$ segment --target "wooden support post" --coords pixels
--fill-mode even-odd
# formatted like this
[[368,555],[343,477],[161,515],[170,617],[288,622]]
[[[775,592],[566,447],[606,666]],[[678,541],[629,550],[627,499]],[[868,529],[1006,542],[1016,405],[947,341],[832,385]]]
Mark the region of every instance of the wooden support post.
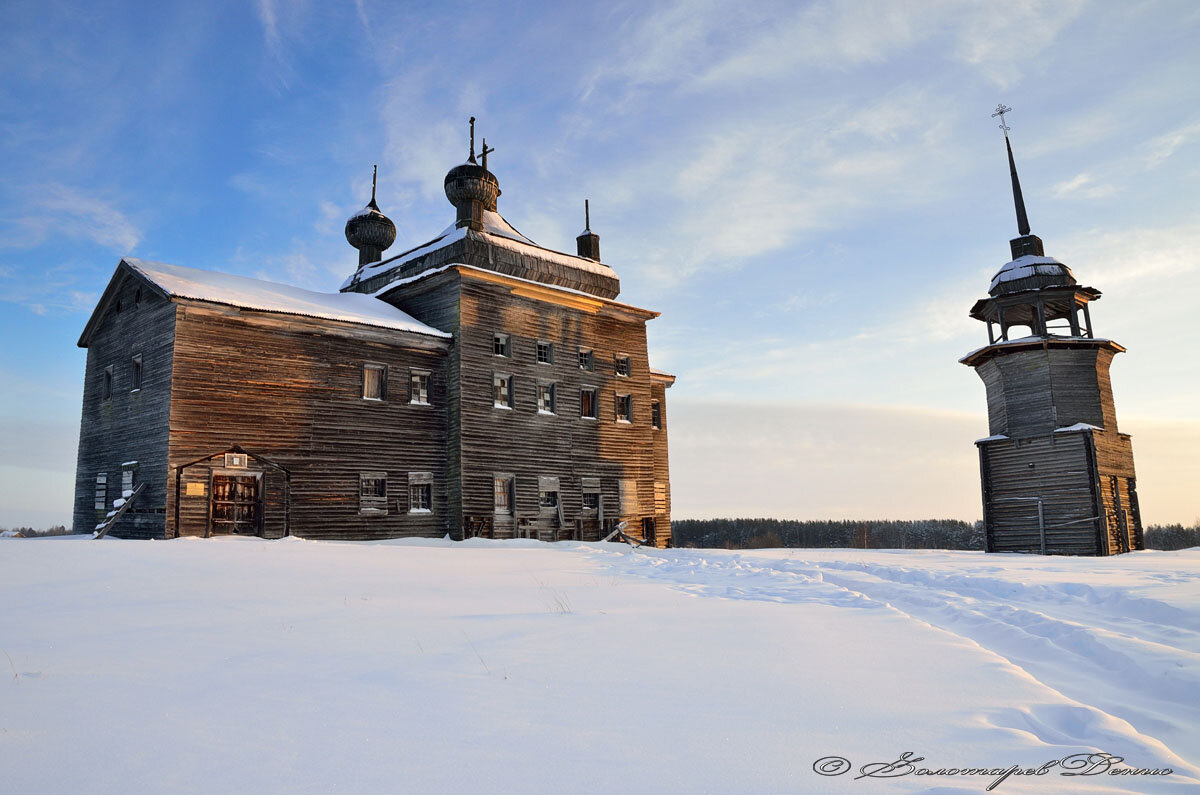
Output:
[[1039,525],[1040,551],[1042,555],[1047,554],[1046,537],[1046,532],[1044,516],[1044,504],[1042,498],[1038,498],[1037,501],[1038,519]]
[[181,494],[181,486],[183,467],[176,467],[176,474],[174,516],[174,538],[180,538]]

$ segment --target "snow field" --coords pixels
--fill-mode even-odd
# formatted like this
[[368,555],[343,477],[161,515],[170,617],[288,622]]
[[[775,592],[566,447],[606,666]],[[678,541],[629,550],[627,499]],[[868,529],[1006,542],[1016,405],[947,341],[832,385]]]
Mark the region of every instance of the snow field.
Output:
[[[1008,779],[995,792],[1185,792],[1200,786],[1200,550],[1079,559],[954,552],[835,550],[636,550],[613,544],[418,541],[354,543],[229,539],[134,542],[67,538],[5,540],[0,546],[0,651],[0,781],[12,792],[878,792],[982,792],[991,779],[958,777],[853,780],[859,766],[913,752],[930,768],[1029,766],[1087,751],[1112,752],[1138,768],[1173,768],[1171,776]],[[820,777],[813,763],[831,755],[848,759],[855,772]]]

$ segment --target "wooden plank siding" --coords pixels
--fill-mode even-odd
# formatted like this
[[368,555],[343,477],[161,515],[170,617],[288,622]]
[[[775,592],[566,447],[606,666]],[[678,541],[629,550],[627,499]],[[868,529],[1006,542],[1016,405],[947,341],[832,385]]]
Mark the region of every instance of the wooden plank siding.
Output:
[[[102,297],[98,324],[88,339],[77,463],[73,527],[75,533],[91,532],[107,511],[95,509],[96,475],[106,474],[105,500],[110,510],[113,500],[121,496],[122,463],[137,461],[134,479],[147,485],[130,509],[116,522],[109,535],[127,538],[162,538],[167,514],[167,440],[171,385],[175,307],[163,294],[135,275],[119,270]],[[141,355],[141,389],[132,392],[133,356]],[[112,366],[113,379],[110,399],[104,400],[104,372]]]
[[977,370],[987,389],[990,434],[1016,436],[1036,435],[1081,422],[1112,430],[1117,429],[1108,369],[1115,351],[1099,347],[1023,349],[995,357],[978,365]]
[[[313,538],[380,538],[441,535],[449,528],[446,462],[446,342],[434,338],[388,330],[180,301],[175,331],[174,392],[170,414],[170,512],[174,510],[174,467],[238,444],[291,470],[292,534]],[[200,535],[205,532],[209,494],[187,496],[186,480],[208,480],[207,467],[192,467],[185,474],[179,535]],[[387,514],[365,515],[359,513],[359,473],[387,472]],[[408,513],[408,472],[433,472],[433,510],[429,513]],[[265,535],[282,534],[281,478],[269,471],[264,475],[267,492]],[[365,361],[387,366],[386,399],[376,402],[362,399],[362,368]],[[409,403],[409,376],[412,368],[430,371],[429,406]]]
[[1042,499],[1047,554],[1103,555],[1098,546],[1095,491],[1092,476],[1092,455],[1086,431],[1026,438],[979,442],[983,483],[985,525],[989,552],[1041,552],[1037,499]]

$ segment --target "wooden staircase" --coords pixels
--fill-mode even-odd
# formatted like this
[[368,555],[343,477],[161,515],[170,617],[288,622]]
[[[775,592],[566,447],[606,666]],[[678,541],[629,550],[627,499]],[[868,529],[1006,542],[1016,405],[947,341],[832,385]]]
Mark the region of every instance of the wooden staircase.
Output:
[[138,495],[142,492],[146,485],[145,482],[138,484],[120,506],[106,515],[105,520],[96,526],[93,539],[99,539],[103,538],[116,522],[130,507]]

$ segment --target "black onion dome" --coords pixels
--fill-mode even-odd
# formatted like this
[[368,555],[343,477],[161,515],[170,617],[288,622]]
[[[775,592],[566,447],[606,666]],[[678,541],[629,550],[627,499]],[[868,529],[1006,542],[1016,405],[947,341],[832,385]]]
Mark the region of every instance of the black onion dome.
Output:
[[497,178],[484,167],[475,163],[467,162],[454,167],[446,174],[444,187],[447,198],[456,208],[471,201],[480,202],[485,210],[495,212],[497,208],[497,198],[501,193]]
[[345,227],[345,236],[350,245],[361,250],[366,248],[375,249],[381,252],[394,244],[397,232],[394,223],[380,211],[373,197],[364,209],[349,218]]

